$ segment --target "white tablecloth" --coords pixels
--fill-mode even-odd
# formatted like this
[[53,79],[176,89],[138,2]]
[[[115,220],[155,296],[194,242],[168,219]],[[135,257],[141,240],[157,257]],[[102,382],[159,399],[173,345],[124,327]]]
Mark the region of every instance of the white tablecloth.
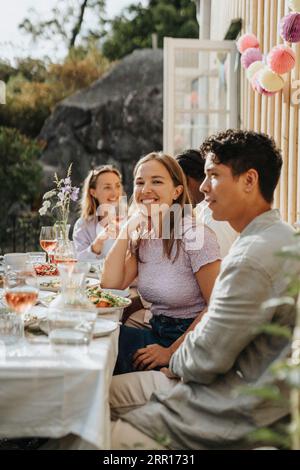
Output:
[[[79,436],[81,443],[78,448],[110,449],[109,387],[117,355],[118,329],[109,336],[93,340],[88,349],[84,347],[75,348],[65,347],[56,352],[50,345],[45,337],[41,337],[22,346],[6,347],[0,344],[0,437],[14,438],[21,437],[44,437],[59,438],[71,434]],[[112,314],[104,317],[118,321],[118,314]]]

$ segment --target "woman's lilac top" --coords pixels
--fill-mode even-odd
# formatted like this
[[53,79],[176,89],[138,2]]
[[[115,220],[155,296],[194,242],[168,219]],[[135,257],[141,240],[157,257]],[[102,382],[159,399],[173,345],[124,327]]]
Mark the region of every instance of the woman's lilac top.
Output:
[[178,256],[175,262],[171,262],[176,252],[176,240],[173,248],[171,260],[163,253],[163,243],[161,239],[143,240],[138,251],[141,262],[138,263],[138,289],[141,296],[148,302],[152,303],[151,310],[153,315],[164,315],[175,318],[194,318],[207,306],[195,275],[203,266],[221,259],[219,246],[214,232],[207,227],[198,223],[195,227],[193,218],[185,218],[185,227]]

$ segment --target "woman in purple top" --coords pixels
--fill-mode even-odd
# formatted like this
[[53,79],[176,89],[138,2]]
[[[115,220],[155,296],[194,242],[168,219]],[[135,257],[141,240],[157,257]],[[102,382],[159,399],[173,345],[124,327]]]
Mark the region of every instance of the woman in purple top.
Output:
[[[160,153],[151,153],[137,163],[134,173],[134,200],[140,211],[130,219],[122,229],[116,242],[106,259],[102,279],[102,287],[125,289],[138,275],[138,289],[143,298],[152,304],[151,330],[121,326],[119,341],[119,354],[115,370],[116,374],[132,372],[138,370],[149,370],[168,365],[171,356],[181,343],[187,333],[195,327],[205,312],[220,266],[220,253],[216,237],[212,231],[203,225],[197,225],[192,216],[192,208],[189,197],[184,173],[174,158]],[[128,239],[130,243],[130,253],[128,256]]]
[[[116,168],[111,165],[104,165],[94,170],[91,170],[84,182],[82,199],[81,204],[81,216],[76,222],[74,227],[73,238],[78,259],[84,261],[96,261],[105,257],[115,241],[116,235],[113,239],[110,232],[111,226],[107,222],[108,218],[103,215],[106,209],[118,207],[123,191],[121,174]],[[100,208],[103,208],[102,218],[100,215]]]

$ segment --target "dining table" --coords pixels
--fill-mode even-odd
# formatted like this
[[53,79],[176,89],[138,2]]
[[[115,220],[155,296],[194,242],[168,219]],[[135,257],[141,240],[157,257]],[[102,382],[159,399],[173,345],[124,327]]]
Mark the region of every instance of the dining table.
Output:
[[[33,438],[38,437],[47,439],[45,446],[56,448],[73,449],[110,449],[110,427],[109,390],[118,351],[119,322],[121,314],[120,310],[105,314],[104,318],[116,322],[116,329],[109,334],[92,340],[89,346],[52,346],[47,335],[27,330],[23,340],[10,345],[0,342],[0,439]],[[46,317],[47,307],[40,304],[32,308],[32,317]]]

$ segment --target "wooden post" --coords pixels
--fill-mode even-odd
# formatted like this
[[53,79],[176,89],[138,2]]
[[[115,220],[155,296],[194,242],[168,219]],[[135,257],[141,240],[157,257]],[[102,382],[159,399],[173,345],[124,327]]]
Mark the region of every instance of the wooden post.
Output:
[[[274,125],[274,138],[277,146],[281,148],[281,133],[282,111],[282,92],[275,95],[275,111],[274,120],[275,118]],[[277,15],[276,26],[277,30],[276,39],[276,44],[279,44],[283,42],[281,38],[280,33],[277,27],[279,21],[283,14],[283,8],[285,0],[277,0]],[[280,180],[275,193],[274,203],[274,207],[280,209],[281,191],[281,186]]]
[[[264,35],[263,36],[264,24],[264,0],[258,0],[258,8],[257,31],[257,37],[259,41],[260,44],[263,45],[263,41]],[[262,100],[262,96],[257,93],[255,93],[255,117],[254,128],[256,132],[261,132],[261,120]]]

